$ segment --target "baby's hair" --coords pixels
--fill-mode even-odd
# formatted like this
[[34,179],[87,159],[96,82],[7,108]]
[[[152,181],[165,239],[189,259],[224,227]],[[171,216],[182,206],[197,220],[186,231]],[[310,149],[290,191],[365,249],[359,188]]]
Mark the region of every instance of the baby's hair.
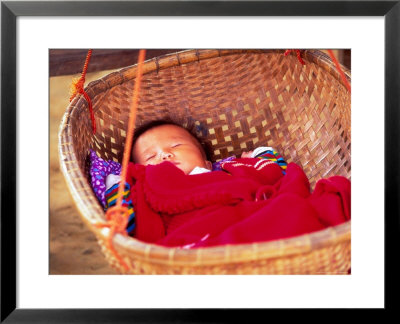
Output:
[[181,128],[186,130],[199,144],[207,160],[212,161],[213,156],[211,143],[204,137],[204,133],[208,133],[206,130],[202,129],[198,126],[191,120],[181,120],[177,121],[169,117],[147,121],[139,126],[135,129],[134,134],[132,145],[132,151],[135,144],[139,137],[151,129],[161,126],[166,125],[173,125]]

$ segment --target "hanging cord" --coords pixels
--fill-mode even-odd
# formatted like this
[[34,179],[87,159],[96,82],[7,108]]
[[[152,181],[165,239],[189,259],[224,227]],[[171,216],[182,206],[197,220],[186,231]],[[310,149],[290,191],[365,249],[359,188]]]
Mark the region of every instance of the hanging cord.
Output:
[[84,89],[84,84],[89,62],[92,54],[92,49],[90,49],[87,54],[84,66],[80,78],[77,78],[72,81],[71,88],[71,93],[70,102],[73,100],[78,93],[83,95],[86,100],[87,101],[90,113],[90,117],[92,125],[93,134],[95,134],[96,130],[96,124],[95,122],[93,109],[91,100],[89,96]]
[[[297,49],[293,51],[297,52],[296,53],[297,58],[302,65],[305,65],[305,63],[301,57],[301,51]],[[291,49],[289,49],[285,51],[284,56],[290,55],[289,54],[290,52],[294,50]]]
[[[335,65],[337,70],[338,70],[344,84],[349,92],[350,94],[351,92],[351,88],[350,84],[347,79],[341,67],[332,50],[328,49],[327,51],[332,60]],[[302,65],[305,65],[305,62],[302,60],[301,55],[301,51],[297,49],[295,50],[294,50],[299,61]],[[294,51],[291,49],[289,49],[284,52],[284,56],[285,56],[289,55],[291,51]]]
[[119,233],[127,236],[126,229],[129,217],[129,212],[128,208],[122,205],[127,172],[133,137],[134,130],[136,119],[136,114],[143,70],[143,64],[145,57],[146,50],[140,50],[139,55],[133,97],[131,105],[126,141],[124,149],[121,171],[121,177],[117,195],[117,200],[116,205],[108,209],[106,213],[106,218],[108,222],[105,224],[96,224],[97,227],[109,227],[110,231],[107,240],[107,246],[112,252],[115,257],[126,271],[130,268],[113,247],[112,240],[115,234]]
[[136,120],[136,114],[138,102],[140,88],[142,76],[142,67],[145,57],[146,50],[139,50],[138,66],[137,75],[135,81],[135,85],[129,120],[126,140],[123,157],[121,173],[121,180],[118,192],[116,206],[121,206],[123,197],[124,189],[125,182],[130,155],[133,138],[134,129]]
[[334,63],[336,67],[339,72],[344,84],[349,92],[350,94],[351,92],[351,88],[350,84],[347,79],[341,67],[334,54],[332,50],[328,49],[328,53]]

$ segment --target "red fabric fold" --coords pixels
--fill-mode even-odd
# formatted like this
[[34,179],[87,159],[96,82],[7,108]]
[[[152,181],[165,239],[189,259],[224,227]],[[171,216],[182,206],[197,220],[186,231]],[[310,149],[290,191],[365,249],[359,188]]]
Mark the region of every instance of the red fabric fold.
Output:
[[265,241],[291,237],[323,229],[329,226],[337,225],[350,219],[350,181],[343,177],[337,176],[317,182],[315,190],[311,194],[308,180],[302,169],[292,162],[288,166],[284,176],[276,163],[264,163],[258,159],[242,158],[223,164],[223,170],[197,175],[186,175],[174,165],[168,162],[153,166],[129,165],[129,182],[133,188],[131,196],[136,212],[137,223],[136,237],[141,240],[167,246],[176,246],[190,248],[228,244],[235,244]]

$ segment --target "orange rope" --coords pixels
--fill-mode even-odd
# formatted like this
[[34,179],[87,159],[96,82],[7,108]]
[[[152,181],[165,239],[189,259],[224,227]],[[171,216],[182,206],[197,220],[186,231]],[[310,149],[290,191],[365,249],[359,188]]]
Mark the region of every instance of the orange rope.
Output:
[[112,243],[113,236],[118,233],[126,235],[126,228],[129,217],[129,212],[127,208],[122,205],[122,201],[125,185],[128,166],[131,149],[136,118],[136,114],[143,70],[143,64],[145,57],[146,50],[140,50],[139,54],[133,98],[131,105],[127,134],[121,170],[121,178],[118,190],[116,205],[108,209],[106,213],[107,224],[96,224],[97,227],[109,227],[110,230],[107,241],[107,246],[111,251],[115,257],[127,271],[129,267],[116,251]]
[[118,192],[117,201],[116,205],[121,207],[122,203],[122,199],[123,195],[128,164],[130,156],[131,149],[133,138],[134,129],[136,120],[136,114],[138,101],[141,82],[142,76],[142,67],[145,57],[146,50],[140,50],[139,53],[137,72],[137,75],[135,81],[134,94],[131,106],[130,117],[129,119],[127,135],[122,164],[121,175],[121,180]]
[[85,77],[87,72],[88,66],[92,53],[92,49],[90,49],[87,54],[85,62],[82,73],[80,78],[73,80],[71,87],[71,93],[70,102],[73,100],[78,93],[83,95],[88,103],[92,125],[93,135],[96,131],[96,124],[95,122],[93,109],[91,100],[89,96],[85,91],[84,89]]
[[345,85],[349,92],[350,94],[351,92],[351,88],[350,84],[347,79],[341,67],[334,54],[332,50],[328,49],[327,51],[335,65],[340,74],[341,77]]

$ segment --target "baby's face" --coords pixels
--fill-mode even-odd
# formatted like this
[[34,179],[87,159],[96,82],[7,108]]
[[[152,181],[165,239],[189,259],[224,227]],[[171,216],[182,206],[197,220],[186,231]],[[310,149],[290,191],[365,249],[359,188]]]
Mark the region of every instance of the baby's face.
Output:
[[137,140],[132,151],[133,155],[133,159],[136,163],[144,165],[156,165],[168,160],[185,173],[189,174],[196,166],[209,169],[211,168],[211,162],[206,161],[205,157],[202,152],[200,144],[184,129],[178,126],[172,125],[162,125],[150,129],[141,135]]

